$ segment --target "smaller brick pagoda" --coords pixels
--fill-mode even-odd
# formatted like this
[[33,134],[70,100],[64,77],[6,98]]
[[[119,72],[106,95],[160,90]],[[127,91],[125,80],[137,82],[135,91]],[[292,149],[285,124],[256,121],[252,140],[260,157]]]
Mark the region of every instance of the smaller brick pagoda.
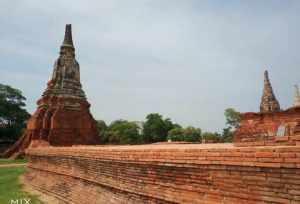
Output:
[[261,99],[260,112],[264,112],[262,113],[269,112],[273,112],[280,111],[280,107],[279,103],[276,98],[273,92],[273,89],[270,82],[268,74],[268,73],[267,69],[264,73],[264,85],[263,94]]
[[44,145],[63,146],[90,144],[97,144],[99,140],[98,132],[96,126],[96,122],[91,114],[89,110],[90,106],[86,98],[80,82],[80,68],[78,63],[75,58],[75,50],[72,38],[71,26],[70,24],[66,26],[64,41],[60,48],[60,54],[58,58],[55,62],[52,76],[50,80],[47,84],[47,87],[42,96],[37,102],[38,107],[27,123],[27,128],[24,134],[5,154],[5,156],[16,156],[23,153],[26,148],[30,145],[32,147]]
[[260,108],[260,112],[256,113],[252,112],[242,113],[240,115],[241,119],[240,126],[235,132],[234,137],[234,142],[236,146],[263,146],[286,145],[300,145],[300,100],[298,88],[296,85],[295,89],[294,98],[294,102],[293,106],[285,110],[281,110],[279,103],[276,98],[271,85],[267,71],[265,71],[264,76],[264,87],[261,102]]
[[299,107],[300,105],[300,99],[299,90],[297,85],[295,85],[294,88],[294,101],[293,106],[295,107]]

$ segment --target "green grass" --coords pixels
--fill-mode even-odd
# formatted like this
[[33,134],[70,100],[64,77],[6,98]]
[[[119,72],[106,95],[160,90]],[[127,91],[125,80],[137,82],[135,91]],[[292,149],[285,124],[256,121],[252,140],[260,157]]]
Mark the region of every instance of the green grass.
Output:
[[26,159],[15,159],[17,160],[9,159],[0,159],[0,165],[5,164],[20,164],[28,162],[27,161]]
[[[22,186],[22,184],[20,184],[18,179],[20,175],[22,175],[25,171],[25,167],[3,167],[1,168],[0,169],[0,203],[3,204],[10,204],[12,199],[16,200],[17,199],[30,199],[30,204],[41,204],[42,202],[38,200],[37,196],[34,196],[27,193],[21,190]],[[24,200],[23,203],[27,203]]]

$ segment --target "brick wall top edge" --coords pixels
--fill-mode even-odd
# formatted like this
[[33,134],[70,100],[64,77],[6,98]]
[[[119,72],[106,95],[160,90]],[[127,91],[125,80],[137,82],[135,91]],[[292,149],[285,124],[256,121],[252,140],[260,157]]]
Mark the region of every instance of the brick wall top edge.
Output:
[[129,151],[183,151],[192,151],[196,150],[203,151],[213,151],[211,152],[218,151],[266,151],[289,150],[300,150],[300,146],[261,146],[241,147],[235,146],[231,143],[220,143],[216,144],[163,144],[155,145],[157,144],[139,145],[82,145],[67,147],[56,147],[52,146],[46,147],[40,147],[29,149],[28,151],[36,150],[37,151],[42,151],[49,150],[55,151],[66,150],[70,151],[75,150],[77,151],[86,150],[113,151],[120,151],[124,152]]
[[137,163],[142,162],[169,163],[178,164],[176,163],[197,164],[230,165],[267,167],[282,168],[280,167],[291,168],[300,168],[300,146],[249,147],[235,147],[231,144],[212,144],[208,145],[194,144],[178,144],[176,145],[143,145],[121,146],[87,146],[65,147],[48,147],[27,149],[26,153],[30,156],[38,155],[39,156],[60,156],[83,157],[89,157],[95,159],[129,162],[133,162]]
[[55,147],[51,146],[49,147],[41,147],[29,149],[27,151],[28,153],[37,152],[52,152],[77,151],[81,152],[90,151],[95,152],[93,151],[102,152],[178,152],[176,153],[183,152],[262,152],[267,152],[265,151],[272,152],[300,152],[300,146],[264,146],[242,147],[236,147],[229,143],[227,144],[194,144],[158,145],[106,145],[108,146],[102,145],[94,146],[88,145],[84,146],[60,147]]

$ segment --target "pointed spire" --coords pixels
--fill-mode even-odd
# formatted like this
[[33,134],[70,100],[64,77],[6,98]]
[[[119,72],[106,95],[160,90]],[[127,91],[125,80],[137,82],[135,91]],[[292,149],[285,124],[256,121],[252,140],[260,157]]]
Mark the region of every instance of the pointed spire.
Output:
[[71,24],[66,24],[65,30],[65,34],[63,44],[62,46],[69,46],[74,47],[73,44],[72,35],[72,31]]
[[297,85],[294,85],[294,102],[293,106],[295,107],[300,106],[300,101],[299,90]]
[[84,90],[83,92],[80,81],[80,68],[78,63],[75,57],[75,50],[73,46],[71,27],[71,23],[66,25],[64,40],[63,43],[60,47],[59,57],[54,64],[52,77],[43,96],[50,95],[48,96],[53,96],[78,98],[85,98]]
[[260,112],[271,112],[280,111],[280,106],[273,92],[273,90],[271,84],[269,80],[268,72],[267,69],[264,73],[264,85],[263,94],[261,99]]

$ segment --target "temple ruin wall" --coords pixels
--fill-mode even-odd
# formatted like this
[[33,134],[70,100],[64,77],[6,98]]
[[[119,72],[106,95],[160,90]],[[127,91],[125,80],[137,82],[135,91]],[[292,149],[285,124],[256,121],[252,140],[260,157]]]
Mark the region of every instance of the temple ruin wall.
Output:
[[150,145],[128,146],[90,146],[68,147],[49,147],[28,149],[27,154],[30,160],[25,178],[27,184],[43,192],[59,198],[62,202],[71,203],[108,203],[112,204],[127,203],[133,204],[142,203],[226,203],[230,204],[257,203],[282,203],[293,204],[300,203],[300,146],[254,147],[235,147],[231,144],[213,144],[207,145],[185,144],[183,145]]

